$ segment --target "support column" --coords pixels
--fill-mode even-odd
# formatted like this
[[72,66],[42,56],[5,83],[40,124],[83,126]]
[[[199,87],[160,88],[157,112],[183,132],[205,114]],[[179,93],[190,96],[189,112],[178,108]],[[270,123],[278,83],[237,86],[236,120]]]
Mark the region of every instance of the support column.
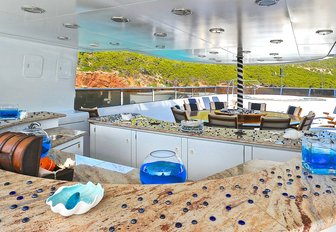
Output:
[[242,109],[243,107],[243,102],[244,90],[243,73],[243,58],[242,54],[238,54],[237,59],[237,105],[238,109]]

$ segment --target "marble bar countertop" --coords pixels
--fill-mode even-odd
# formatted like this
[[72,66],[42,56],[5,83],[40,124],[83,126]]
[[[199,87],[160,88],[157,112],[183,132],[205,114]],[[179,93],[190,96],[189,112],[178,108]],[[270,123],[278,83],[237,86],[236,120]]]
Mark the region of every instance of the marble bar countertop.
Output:
[[48,157],[55,161],[56,165],[64,164],[65,160],[69,158],[75,161],[76,164],[74,168],[74,177],[73,181],[85,183],[89,181],[96,183],[119,184],[139,184],[140,182],[139,173],[138,169],[122,165],[117,164],[95,159],[88,157],[62,151],[51,149],[48,154]]
[[[82,215],[74,215],[66,218],[52,212],[49,206],[44,201],[59,187],[73,184],[73,182],[52,180],[27,176],[0,170],[0,231],[124,231],[230,231],[319,231],[336,225],[336,213],[335,209],[336,199],[336,176],[311,175],[302,170],[301,159],[294,159],[289,162],[253,173],[221,179],[167,185],[107,184],[101,184],[105,190],[104,199],[94,208]],[[28,206],[29,210],[23,211],[22,206]]]
[[47,112],[42,111],[40,112],[32,112],[28,113],[27,117],[23,119],[19,120],[0,120],[0,129],[2,129],[18,125],[38,121],[52,119],[61,118],[66,116],[67,115],[57,113]]
[[[119,115],[113,115],[105,116],[89,119],[88,121],[93,124],[97,124],[111,126],[127,128],[137,130],[141,130],[164,133],[174,134],[182,136],[219,140],[231,142],[237,142],[246,144],[272,147],[294,151],[301,151],[301,140],[292,140],[283,138],[284,131],[276,130],[271,131],[265,130],[239,130],[230,128],[212,127],[204,126],[204,131],[202,134],[185,132],[180,131],[180,123],[175,123],[163,121],[146,117],[134,113],[135,119],[123,121]],[[239,134],[242,131],[244,134]]]
[[55,127],[57,128],[53,128],[47,129],[45,130],[50,137],[51,137],[52,143],[52,147],[55,147],[65,143],[81,137],[85,135],[88,132],[83,131],[66,128],[60,127]]

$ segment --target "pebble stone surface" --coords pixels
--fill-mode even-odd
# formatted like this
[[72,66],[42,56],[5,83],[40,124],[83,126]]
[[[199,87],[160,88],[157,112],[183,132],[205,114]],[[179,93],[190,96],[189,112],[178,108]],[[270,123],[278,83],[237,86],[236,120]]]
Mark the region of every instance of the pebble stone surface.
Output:
[[[31,177],[0,170],[0,231],[42,231],[75,231],[201,231],[318,231],[336,225],[336,212],[334,208],[336,201],[335,191],[336,187],[336,180],[334,176],[304,175],[299,159],[295,159],[290,162],[257,172],[233,177],[214,180],[206,180],[173,185],[151,185],[123,184],[117,185],[103,184],[105,195],[101,203],[84,215],[75,215],[65,218],[52,212],[45,202],[49,195],[61,186],[75,184],[72,182],[68,182]],[[302,176],[289,182],[288,174]],[[38,198],[30,198],[31,195],[35,194],[38,189]],[[20,201],[16,198],[20,196],[24,196]],[[282,183],[281,187],[277,183]]]

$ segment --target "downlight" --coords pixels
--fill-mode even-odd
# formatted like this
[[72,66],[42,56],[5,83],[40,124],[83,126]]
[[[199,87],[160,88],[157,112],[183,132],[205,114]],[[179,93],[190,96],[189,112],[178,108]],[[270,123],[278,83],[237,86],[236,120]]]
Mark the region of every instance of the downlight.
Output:
[[69,40],[69,37],[65,36],[58,36],[57,39],[67,41],[65,40]]
[[215,33],[219,34],[224,32],[225,30],[222,28],[212,28],[208,30],[212,33]]
[[187,16],[192,14],[192,11],[190,9],[182,8],[175,8],[171,10],[172,13],[176,15],[183,16]]
[[280,54],[278,53],[272,52],[274,53],[269,53],[270,56],[278,56]]
[[40,14],[44,13],[47,11],[42,8],[33,6],[22,6],[21,9],[22,10],[29,13]]
[[160,49],[164,49],[165,47],[165,45],[156,45],[156,48]]
[[279,44],[283,42],[283,40],[281,39],[274,39],[269,41],[271,42],[269,43],[278,44]]
[[209,51],[209,54],[215,55],[219,53],[220,52],[214,51]]
[[63,25],[65,28],[74,29],[78,29],[80,26],[78,24],[72,23],[63,23]]
[[205,58],[206,56],[207,55],[199,54],[198,57],[201,58]]
[[167,37],[167,33],[163,32],[156,32],[155,31],[154,36],[159,37]]
[[117,42],[109,42],[110,45],[115,46],[119,46],[121,44]]
[[95,43],[92,43],[88,45],[91,47],[99,47],[99,44]]
[[257,0],[254,2],[260,6],[271,6],[276,4],[280,1],[278,0]]
[[320,35],[327,35],[333,33],[333,30],[328,29],[325,29],[321,30],[317,30],[316,33]]
[[120,16],[116,17],[117,16],[111,18],[111,20],[115,22],[122,23],[126,23],[130,21],[128,18],[124,17],[118,17]]

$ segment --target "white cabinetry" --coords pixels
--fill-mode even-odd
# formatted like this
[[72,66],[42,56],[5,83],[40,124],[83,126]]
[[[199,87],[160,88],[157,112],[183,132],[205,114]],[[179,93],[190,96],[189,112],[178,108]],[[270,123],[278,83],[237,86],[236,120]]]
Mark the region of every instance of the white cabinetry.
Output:
[[83,137],[80,137],[65,143],[58,146],[54,147],[54,149],[61,151],[72,153],[79,155],[83,155]]
[[244,162],[244,150],[243,145],[226,143],[222,142],[209,141],[196,139],[188,139],[188,153],[187,164],[188,172],[187,172],[189,180],[198,180],[232,167],[240,164]]
[[253,148],[253,159],[256,160],[267,160],[284,162],[288,161],[296,157],[301,155],[301,152],[297,152],[284,150],[268,148],[256,147],[255,145]]
[[91,157],[102,160],[120,164],[128,166],[132,166],[132,131],[130,130],[98,125],[92,125],[91,123],[90,130],[90,137],[91,153]]
[[159,150],[170,150],[176,152],[176,153],[181,159],[182,143],[182,138],[178,136],[172,136],[153,133],[139,132],[138,130],[137,134],[136,145],[136,167],[140,167],[143,161],[152,151]]

